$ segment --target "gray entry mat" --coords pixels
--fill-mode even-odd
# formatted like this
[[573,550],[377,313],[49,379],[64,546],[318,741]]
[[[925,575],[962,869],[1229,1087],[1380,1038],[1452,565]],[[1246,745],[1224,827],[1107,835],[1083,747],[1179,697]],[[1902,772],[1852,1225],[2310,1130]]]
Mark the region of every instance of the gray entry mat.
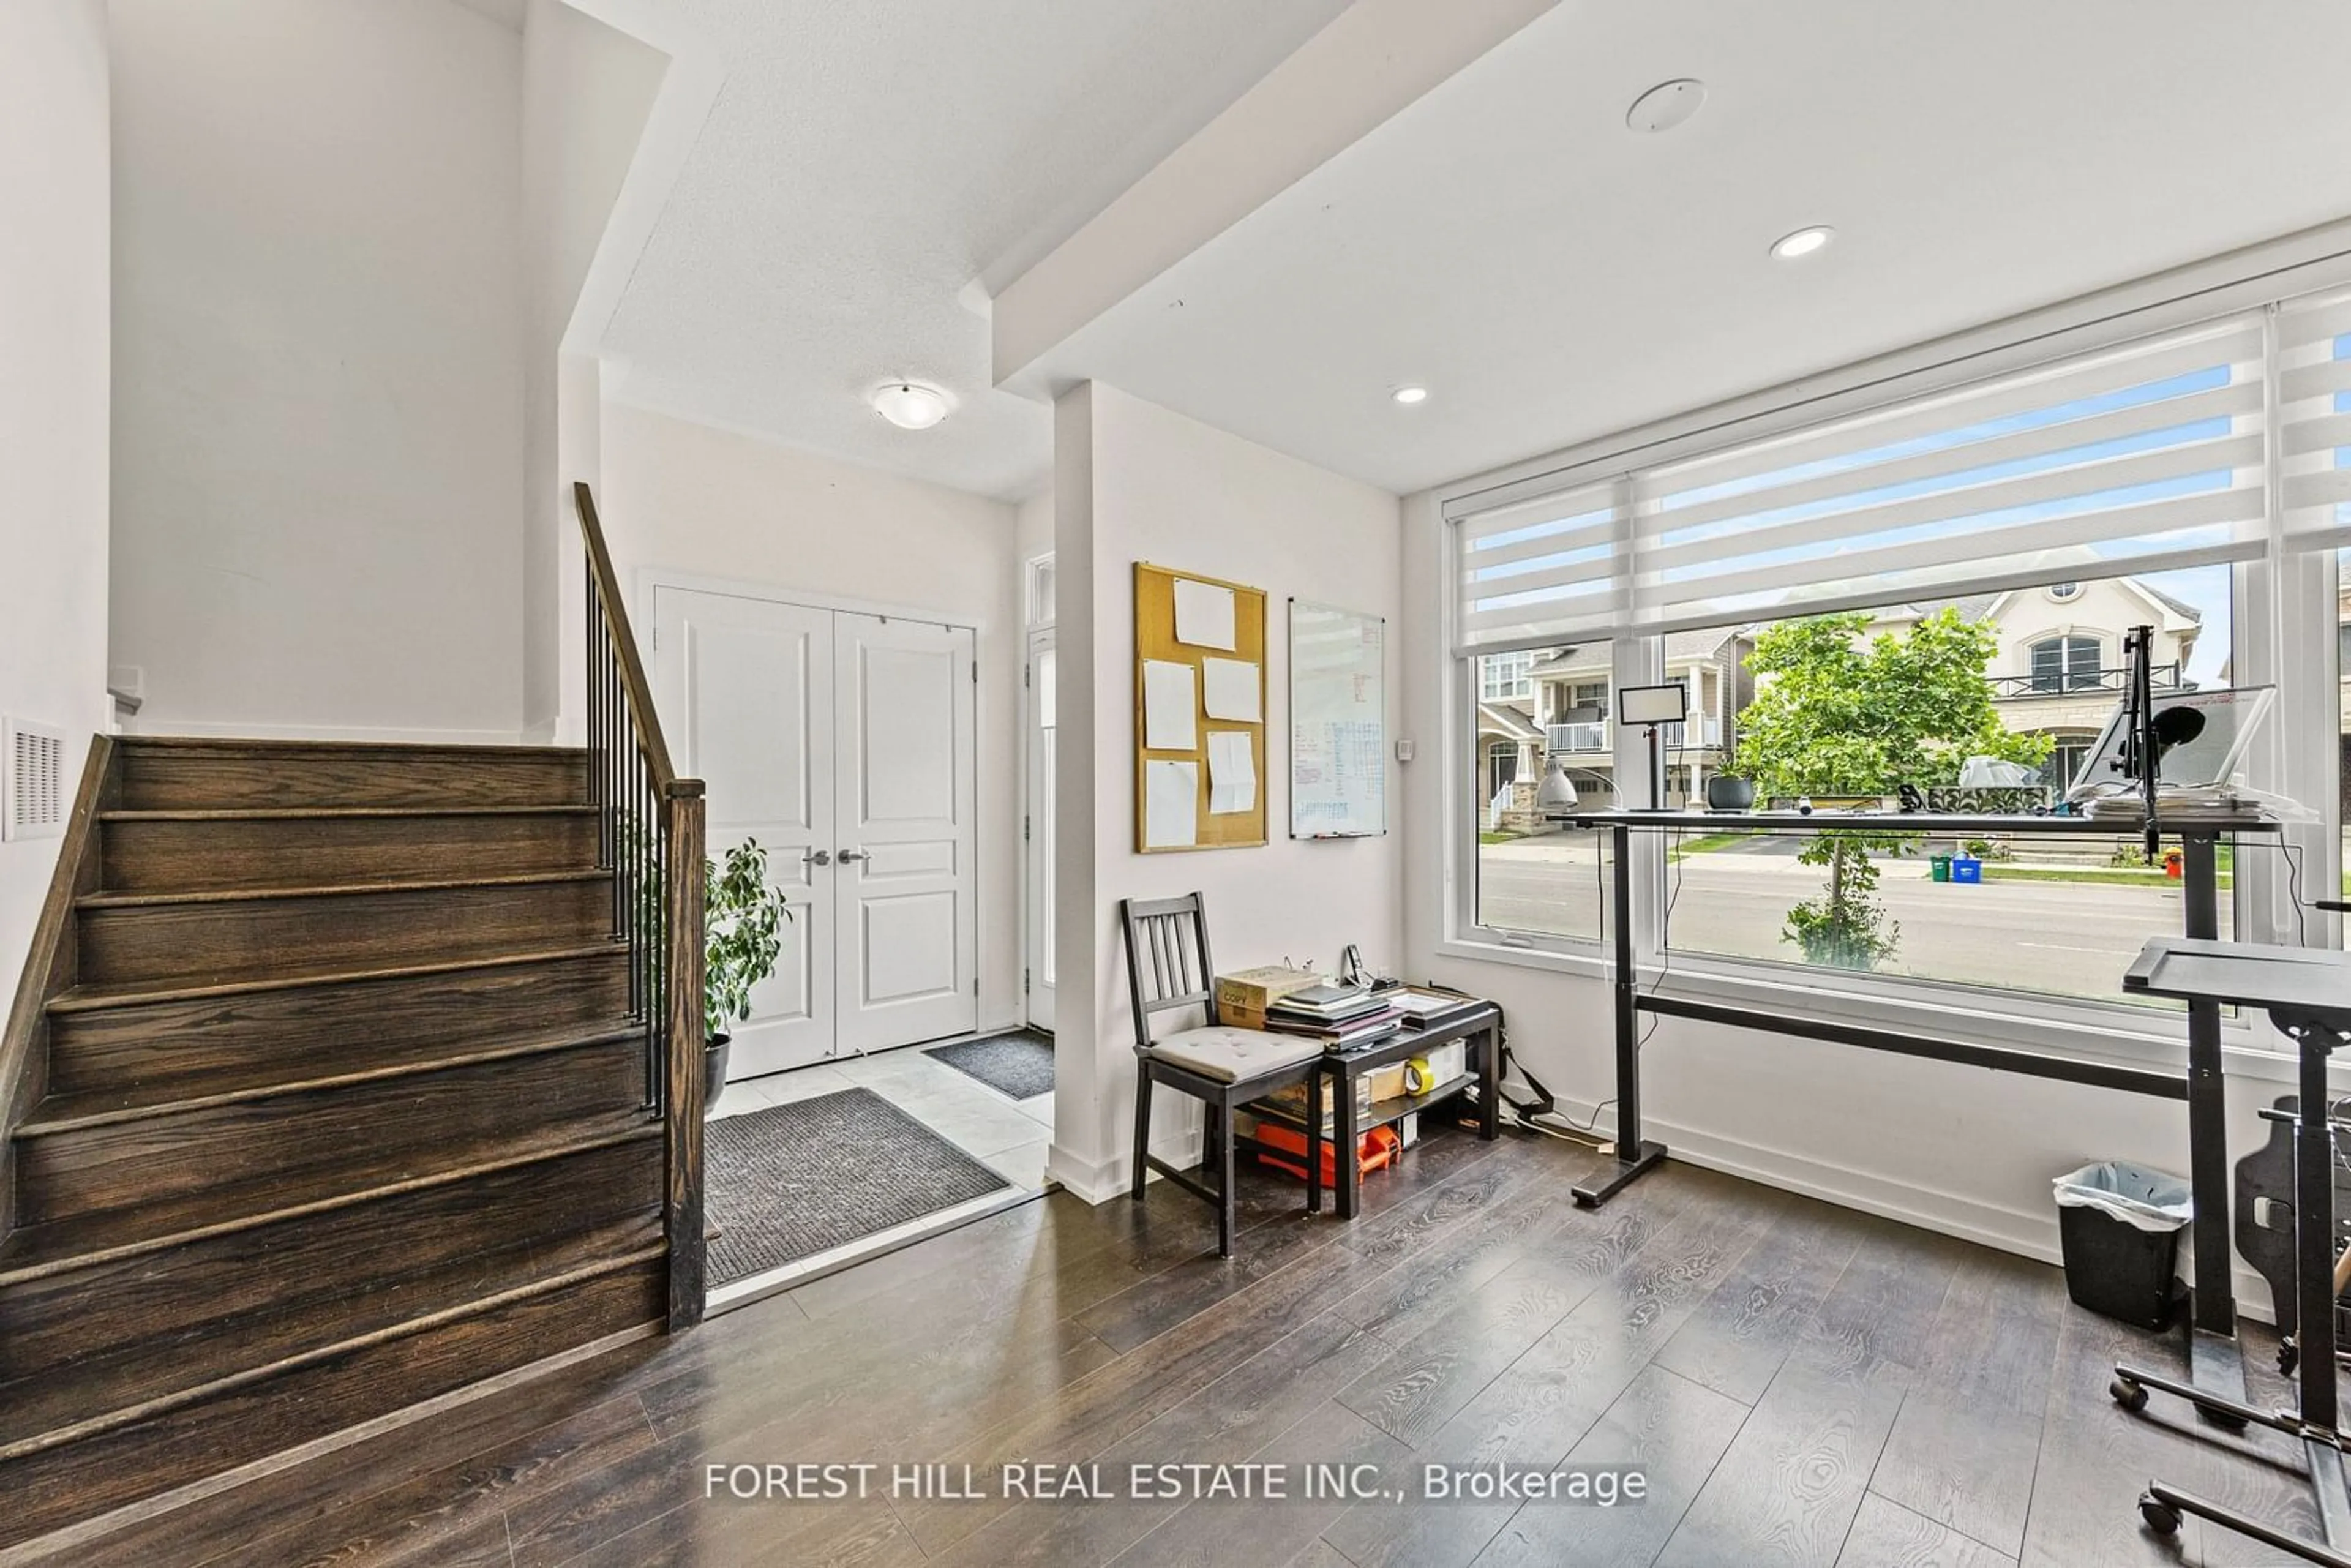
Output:
[[1054,1056],[1050,1038],[1025,1031],[927,1049],[925,1054],[1018,1101],[1043,1094],[1054,1089]]
[[714,1287],[736,1282],[1011,1186],[1003,1176],[862,1086],[708,1123],[705,1128],[707,1218],[721,1229],[708,1249],[709,1283]]

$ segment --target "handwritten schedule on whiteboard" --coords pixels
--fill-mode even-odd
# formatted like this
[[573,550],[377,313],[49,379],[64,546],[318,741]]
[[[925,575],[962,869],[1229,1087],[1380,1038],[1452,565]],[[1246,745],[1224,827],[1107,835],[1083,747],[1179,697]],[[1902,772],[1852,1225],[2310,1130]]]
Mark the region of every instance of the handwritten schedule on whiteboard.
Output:
[[1295,839],[1384,835],[1387,823],[1384,665],[1384,622],[1381,618],[1291,600],[1290,607],[1291,834]]

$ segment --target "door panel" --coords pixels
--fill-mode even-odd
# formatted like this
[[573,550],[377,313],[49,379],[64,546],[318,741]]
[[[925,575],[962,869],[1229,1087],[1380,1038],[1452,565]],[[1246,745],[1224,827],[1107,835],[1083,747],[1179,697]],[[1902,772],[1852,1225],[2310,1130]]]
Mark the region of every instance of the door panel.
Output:
[[814,853],[833,848],[835,773],[830,763],[835,692],[831,613],[753,599],[664,588],[655,591],[655,658],[658,703],[682,771],[707,784],[709,852],[715,861],[748,837],[767,850],[769,882],[783,891],[792,916],[783,927],[777,972],[752,993],[751,1018],[735,1026],[729,1079],[751,1077],[822,1060],[832,1053],[834,1029],[834,871],[814,864]]
[[1055,969],[1055,863],[1057,693],[1057,660],[1051,631],[1033,634],[1029,651],[1028,742],[1029,746],[1026,856],[1028,954],[1026,1018],[1031,1026],[1050,1031],[1054,1028]]
[[970,1030],[977,1023],[973,637],[969,630],[841,612],[834,617],[836,850],[847,852],[835,879],[837,1040],[841,1051],[869,1050]]

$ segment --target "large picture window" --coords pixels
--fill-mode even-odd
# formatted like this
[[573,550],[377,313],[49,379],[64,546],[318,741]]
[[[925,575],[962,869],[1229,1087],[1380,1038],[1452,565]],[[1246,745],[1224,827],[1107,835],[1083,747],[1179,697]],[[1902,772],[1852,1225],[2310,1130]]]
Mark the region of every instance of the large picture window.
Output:
[[[1610,467],[1606,459],[1448,501],[1454,655],[1477,666],[1481,694],[1528,658],[1510,796],[1478,794],[1479,855],[1467,926],[1582,941],[1599,936],[1596,863],[1527,806],[1546,772],[1558,764],[1585,801],[1614,802],[1616,745],[1607,714],[1609,646],[1691,689],[1690,722],[1674,742],[1665,783],[1675,802],[1704,803],[1708,781],[1727,775],[1762,796],[1876,801],[1908,785],[1935,795],[1998,778],[2002,806],[2048,806],[2083,781],[2094,739],[2124,695],[2124,633],[2153,626],[2158,689],[2204,688],[2330,664],[2337,632],[2279,585],[2351,538],[2351,295],[2291,301],[1930,392],[1833,420],[1703,448],[1695,436],[1658,443],[1653,464]],[[1765,842],[1729,819],[1667,847],[1664,875],[1636,882],[1635,940],[1665,964],[1679,954],[2116,1002],[2121,972],[2147,936],[2179,931],[2178,868],[2113,838]],[[2312,776],[2319,743],[2299,731],[2248,760],[2262,789]],[[2266,843],[2222,860],[2224,936],[2246,889],[2288,862]],[[2291,931],[2324,883],[2294,904],[2257,884],[2265,929]],[[1977,862],[1982,881],[1948,881],[1937,860]],[[2325,831],[2345,817],[2324,768]],[[2351,697],[2344,698],[2341,752],[2351,758]],[[2252,622],[2237,613],[2245,591],[2263,596]],[[1571,771],[1588,758],[1608,793]]]
[[[2048,810],[2077,781],[2085,751],[2121,697],[2117,671],[2077,658],[2043,681],[2043,648],[2114,649],[2130,625],[2153,626],[2160,687],[2174,691],[2223,684],[2233,622],[2230,570],[2208,568],[2085,581],[2062,611],[2072,626],[2098,628],[2044,638],[2033,623],[2056,609],[2044,595],[2026,590],[1755,623],[1741,632],[1752,699],[1738,714],[1738,769],[1771,801],[1877,805],[1910,784],[1937,810],[2006,812]],[[2121,977],[2149,936],[2179,930],[2181,882],[2167,852],[2149,863],[2137,842],[2109,835],[1762,835],[1739,832],[1732,818],[1723,832],[1685,835],[1675,846],[1664,939],[1671,951],[2111,1001],[2121,998]],[[2013,765],[2022,781],[2007,787],[1961,786],[1960,771],[1971,758]],[[2222,849],[2223,894],[2233,888],[2232,853]],[[2222,897],[2221,935],[2233,929],[2232,899]],[[1952,862],[1967,865],[1971,881],[1953,877]]]

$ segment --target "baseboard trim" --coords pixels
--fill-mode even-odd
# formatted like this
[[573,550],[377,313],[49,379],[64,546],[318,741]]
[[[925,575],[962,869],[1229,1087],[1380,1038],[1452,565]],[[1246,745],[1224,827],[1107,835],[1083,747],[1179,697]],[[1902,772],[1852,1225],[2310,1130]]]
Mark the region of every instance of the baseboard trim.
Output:
[[1062,1188],[1094,1207],[1125,1195],[1130,1187],[1123,1154],[1097,1163],[1073,1155],[1057,1141],[1049,1146],[1045,1170],[1049,1179],[1059,1183]]
[[72,1560],[79,1549],[115,1532],[294,1467],[496,1394],[640,1340],[661,1335],[664,1326],[656,1321],[617,1332],[471,1385],[156,1495],[0,1550],[0,1568]]

